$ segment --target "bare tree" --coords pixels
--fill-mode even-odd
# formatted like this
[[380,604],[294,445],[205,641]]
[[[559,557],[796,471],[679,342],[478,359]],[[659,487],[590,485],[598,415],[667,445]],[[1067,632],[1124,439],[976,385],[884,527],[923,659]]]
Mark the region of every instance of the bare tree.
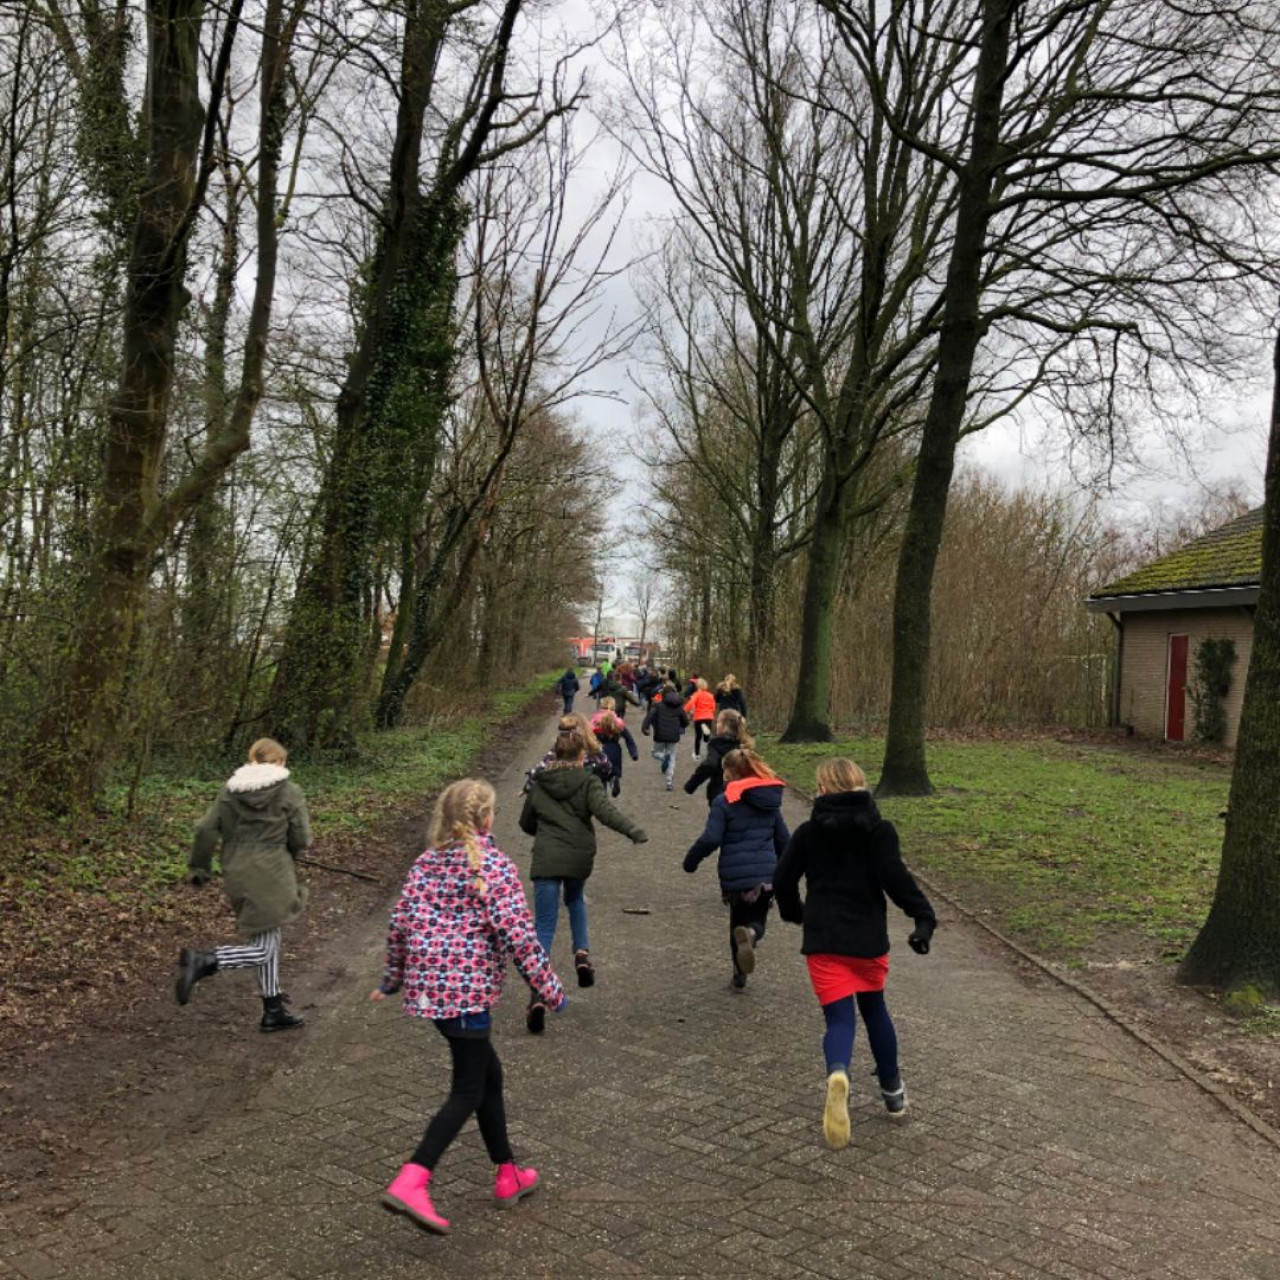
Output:
[[[1280,19],[1264,6],[1169,5],[1153,0],[992,0],[967,4],[822,0],[866,80],[882,124],[907,146],[951,172],[960,192],[948,261],[945,317],[897,577],[894,694],[881,790],[887,793],[928,793],[924,740],[930,585],[959,438],[1037,395],[1057,407],[1077,429],[1109,447],[1124,433],[1127,383],[1157,398],[1161,379],[1173,377],[1186,386],[1202,371],[1240,356],[1230,345],[1272,265],[1266,242],[1262,183],[1275,167],[1279,91],[1268,72],[1280,46]],[[962,52],[946,91],[966,104],[950,129],[909,119],[898,107],[903,83],[915,77],[921,33],[926,45]],[[1015,376],[989,382],[990,404],[975,406],[976,374],[994,360]]]

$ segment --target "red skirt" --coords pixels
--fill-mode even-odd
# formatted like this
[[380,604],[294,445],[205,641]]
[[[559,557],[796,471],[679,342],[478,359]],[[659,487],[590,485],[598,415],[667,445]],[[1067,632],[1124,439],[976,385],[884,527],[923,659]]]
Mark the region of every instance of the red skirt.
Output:
[[873,959],[831,954],[818,954],[805,956],[813,989],[820,1004],[824,1005],[857,993],[883,990],[888,975],[889,958],[887,953]]

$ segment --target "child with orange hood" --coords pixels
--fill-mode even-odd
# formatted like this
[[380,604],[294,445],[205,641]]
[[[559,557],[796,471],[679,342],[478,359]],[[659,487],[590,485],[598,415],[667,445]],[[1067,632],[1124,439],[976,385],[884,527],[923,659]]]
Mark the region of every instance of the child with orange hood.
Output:
[[739,992],[745,989],[747,977],[755,969],[756,947],[764,935],[773,893],[773,878],[778,859],[785,850],[791,837],[781,811],[785,785],[756,752],[746,748],[729,752],[722,763],[726,789],[711,805],[705,830],[684,857],[683,870],[692,874],[706,857],[719,848],[718,870],[723,899],[730,911],[730,944],[733,963],[732,989]]

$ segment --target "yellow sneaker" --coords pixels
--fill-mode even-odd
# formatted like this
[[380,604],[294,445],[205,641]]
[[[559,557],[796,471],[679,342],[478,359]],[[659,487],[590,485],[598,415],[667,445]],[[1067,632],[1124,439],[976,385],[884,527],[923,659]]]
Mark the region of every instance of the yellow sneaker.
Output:
[[828,1145],[835,1150],[841,1150],[849,1144],[851,1133],[848,1105],[849,1091],[849,1078],[844,1070],[835,1070],[828,1076],[826,1098],[823,1116],[823,1131]]

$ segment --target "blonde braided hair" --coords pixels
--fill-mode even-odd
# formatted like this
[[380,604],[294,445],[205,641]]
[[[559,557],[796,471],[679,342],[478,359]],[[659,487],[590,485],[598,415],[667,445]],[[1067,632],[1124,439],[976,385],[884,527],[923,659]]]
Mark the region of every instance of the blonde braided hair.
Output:
[[440,793],[433,812],[428,840],[435,849],[456,843],[464,845],[469,868],[474,874],[472,889],[483,897],[487,887],[481,873],[484,852],[479,841],[480,829],[492,822],[496,799],[494,789],[487,782],[477,779],[462,779],[453,783]]

